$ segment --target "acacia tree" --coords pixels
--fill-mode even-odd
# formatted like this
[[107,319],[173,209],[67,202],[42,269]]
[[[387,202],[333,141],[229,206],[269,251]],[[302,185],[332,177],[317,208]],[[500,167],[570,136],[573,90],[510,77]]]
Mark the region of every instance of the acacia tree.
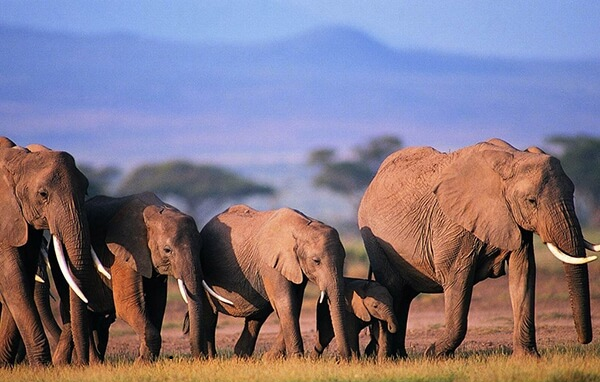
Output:
[[163,163],[143,165],[133,170],[123,181],[119,188],[119,193],[124,195],[146,191],[152,191],[162,198],[175,197],[182,199],[187,204],[187,210],[194,214],[208,211],[229,200],[255,195],[274,195],[274,189],[270,186],[259,184],[239,176],[231,171],[213,165],[203,164],[196,164],[185,161],[171,161]]
[[330,148],[323,148],[312,151],[309,156],[309,164],[318,168],[318,172],[313,179],[313,183],[316,187],[328,189],[345,196],[356,206],[365,190],[375,174],[380,164],[388,155],[402,147],[402,143],[400,139],[394,136],[387,135],[372,139],[364,146],[358,146],[353,149],[348,159],[339,159],[335,150]]
[[596,226],[600,226],[600,138],[585,135],[573,136],[575,137],[561,136],[555,136],[548,138],[548,142],[559,147],[561,152],[556,156],[560,159],[563,168],[575,185],[576,195],[579,204],[583,210],[583,218],[587,217],[588,223],[592,224]]

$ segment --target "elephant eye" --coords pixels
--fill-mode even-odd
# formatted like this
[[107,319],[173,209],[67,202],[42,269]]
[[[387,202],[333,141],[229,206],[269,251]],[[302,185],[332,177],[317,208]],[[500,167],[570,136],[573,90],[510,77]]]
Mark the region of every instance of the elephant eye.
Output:
[[45,189],[41,189],[38,191],[38,195],[43,199],[47,199],[48,197],[48,193]]
[[527,201],[532,207],[535,207],[537,205],[537,201],[535,197],[529,197],[528,196]]
[[170,254],[172,250],[171,249],[169,246],[165,246],[163,249],[164,253],[169,254]]
[[315,264],[318,265],[321,263],[321,259],[316,257],[315,257],[312,259]]

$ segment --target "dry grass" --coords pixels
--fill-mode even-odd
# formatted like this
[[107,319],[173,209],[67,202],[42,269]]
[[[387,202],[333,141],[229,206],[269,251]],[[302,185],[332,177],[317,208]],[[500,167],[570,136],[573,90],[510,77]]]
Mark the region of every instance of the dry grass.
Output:
[[259,359],[246,360],[227,357],[204,361],[195,361],[183,356],[176,356],[171,359],[163,358],[155,364],[139,365],[127,360],[112,358],[104,365],[86,367],[55,367],[44,369],[33,369],[22,365],[11,370],[0,370],[0,381],[71,381],[75,382],[92,381],[206,381],[364,381],[575,381],[600,381],[599,346],[585,347],[578,346],[568,348],[554,347],[544,352],[541,359],[515,358],[501,352],[481,353],[458,353],[454,359],[432,360],[420,357],[409,360],[375,362],[371,360],[340,362],[330,357],[316,360],[307,358],[267,361]]

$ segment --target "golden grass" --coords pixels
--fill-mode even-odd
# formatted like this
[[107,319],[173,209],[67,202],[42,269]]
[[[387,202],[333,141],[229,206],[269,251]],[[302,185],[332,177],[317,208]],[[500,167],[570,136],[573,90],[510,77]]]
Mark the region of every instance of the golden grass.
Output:
[[0,381],[71,381],[75,382],[92,381],[206,381],[299,381],[465,381],[600,381],[600,349],[599,345],[556,347],[543,351],[541,359],[517,358],[501,353],[458,353],[455,358],[443,360],[432,360],[419,357],[408,360],[390,360],[378,362],[371,360],[364,360],[349,362],[339,362],[330,357],[319,359],[302,358],[270,361],[258,359],[239,359],[228,356],[212,360],[196,361],[184,356],[164,357],[154,364],[137,365],[128,360],[112,358],[106,364],[87,367],[66,367],[32,368],[23,365],[10,369],[0,369]]

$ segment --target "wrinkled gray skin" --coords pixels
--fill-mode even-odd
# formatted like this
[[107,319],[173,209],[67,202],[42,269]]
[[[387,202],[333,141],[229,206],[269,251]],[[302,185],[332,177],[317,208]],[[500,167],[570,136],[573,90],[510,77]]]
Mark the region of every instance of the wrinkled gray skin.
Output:
[[[536,344],[534,317],[535,265],[533,249],[533,233],[538,234],[543,242],[551,243],[573,257],[586,257],[584,241],[573,203],[574,186],[563,170],[559,161],[535,147],[521,152],[498,138],[450,153],[442,153],[428,147],[407,148],[391,155],[383,162],[361,201],[358,215],[359,225],[376,279],[388,288],[394,299],[394,310],[400,324],[390,351],[397,356],[406,356],[405,341],[407,317],[411,300],[420,293],[444,293],[446,327],[445,334],[426,350],[431,357],[451,355],[464,338],[467,330],[467,316],[474,284],[489,277],[499,277],[508,272],[514,319],[513,350],[515,355],[539,355]],[[592,338],[588,274],[587,265],[565,265],[564,269],[578,338],[581,343],[589,343]]]
[[244,205],[235,205],[213,218],[201,231],[202,244],[201,260],[207,283],[220,295],[232,301],[233,306],[208,296],[203,322],[207,327],[206,333],[208,354],[213,357],[216,353],[215,344],[215,334],[218,312],[237,317],[245,317],[245,327],[235,346],[235,354],[239,356],[249,356],[253,353],[260,328],[274,309],[280,321],[280,332],[273,346],[265,355],[269,358],[300,355],[304,352],[299,320],[304,290],[308,280],[316,284],[320,290],[325,292],[331,308],[334,331],[336,335],[340,356],[350,358],[342,273],[345,253],[337,232],[333,228],[305,216],[297,211],[286,208],[261,212]]
[[[48,230],[60,240],[64,246],[67,259],[76,283],[88,298],[93,294],[89,284],[92,267],[88,226],[83,204],[88,182],[84,175],[77,169],[74,159],[67,153],[48,149],[40,145],[33,145],[28,148],[19,147],[7,138],[0,137],[0,220],[0,292],[4,301],[0,323],[0,365],[13,364],[22,338],[29,363],[33,365],[43,365],[51,362],[49,344],[34,303],[34,277],[38,266],[39,250],[44,230]],[[74,330],[74,341],[76,349],[88,349],[88,329],[86,304],[73,293],[68,296],[71,314],[68,319]],[[76,363],[88,364],[87,352],[81,351]]]
[[[138,362],[154,361],[159,356],[162,340],[160,334],[166,306],[168,275],[183,280],[187,291],[188,309],[191,314],[191,330],[190,343],[192,356],[202,357],[200,346],[200,321],[202,302],[200,297],[203,293],[199,255],[201,243],[196,223],[192,217],[163,202],[155,194],[147,192],[119,198],[97,196],[88,200],[85,204],[90,227],[92,245],[102,263],[111,275],[110,281],[103,277],[104,284],[109,288],[103,299],[94,301],[95,313],[91,313],[90,319],[94,334],[91,356],[98,361],[103,361],[108,339],[109,329],[114,319],[114,313],[132,327],[140,339]],[[61,358],[69,358],[70,348],[66,346],[60,348]]]
[[[398,324],[393,311],[393,298],[387,289],[376,281],[345,277],[344,282],[348,313],[348,321],[350,345],[353,352],[359,355],[359,332],[366,327],[370,325],[371,339],[365,350],[367,357],[376,353],[378,357],[384,357],[388,354],[389,338],[390,334],[396,332]],[[317,304],[317,316],[316,320],[317,330],[317,339],[314,349],[317,354],[321,355],[334,336],[328,304],[326,302]]]

